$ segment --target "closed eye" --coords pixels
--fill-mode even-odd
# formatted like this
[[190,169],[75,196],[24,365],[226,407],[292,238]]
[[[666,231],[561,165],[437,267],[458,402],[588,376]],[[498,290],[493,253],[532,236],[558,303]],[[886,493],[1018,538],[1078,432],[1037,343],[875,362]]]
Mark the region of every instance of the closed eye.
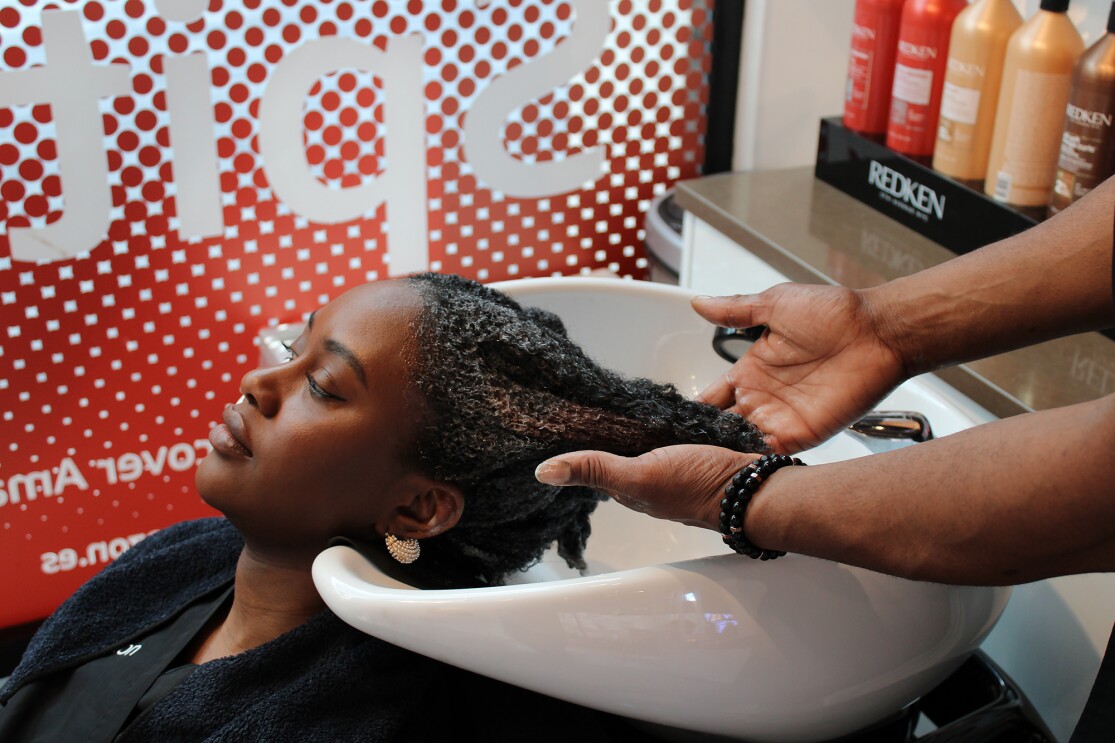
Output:
[[329,392],[320,386],[311,374],[307,373],[306,377],[311,393],[316,397],[320,399],[330,399],[342,402],[346,402],[345,398],[339,396]]
[[[316,398],[324,400],[335,400],[341,402],[347,402],[346,399],[330,392],[323,388],[310,373],[306,373],[306,380],[311,393]],[[283,342],[281,344],[289,356],[284,361],[284,363],[292,361],[298,357],[298,353],[294,350],[290,344]]]

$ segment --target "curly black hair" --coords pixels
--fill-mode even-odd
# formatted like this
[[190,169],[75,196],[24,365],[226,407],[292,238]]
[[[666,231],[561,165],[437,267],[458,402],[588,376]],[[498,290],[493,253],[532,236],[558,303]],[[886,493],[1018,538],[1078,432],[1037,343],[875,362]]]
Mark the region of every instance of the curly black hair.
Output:
[[602,496],[585,487],[560,488],[539,483],[533,476],[537,465],[553,455],[581,449],[596,449],[623,455],[636,455],[662,446],[684,443],[710,444],[748,452],[767,452],[761,432],[741,417],[683,397],[674,386],[640,378],[628,378],[597,365],[568,337],[560,319],[549,311],[521,306],[503,293],[459,276],[428,273],[408,277],[423,302],[414,326],[413,378],[426,403],[411,457],[426,474],[461,487],[466,505],[457,525],[440,536],[423,541],[423,554],[437,555],[438,563],[459,565],[487,585],[498,583],[509,573],[532,565],[555,540],[560,554],[573,567],[583,568],[583,551],[590,531],[589,516]]

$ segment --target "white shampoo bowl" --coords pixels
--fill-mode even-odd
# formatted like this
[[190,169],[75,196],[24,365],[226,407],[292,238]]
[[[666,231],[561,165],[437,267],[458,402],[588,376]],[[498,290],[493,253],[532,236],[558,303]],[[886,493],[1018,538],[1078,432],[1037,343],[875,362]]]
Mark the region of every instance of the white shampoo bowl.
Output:
[[[913,582],[794,554],[773,562],[756,562],[727,552],[715,533],[648,518],[607,501],[594,513],[587,557],[589,573],[581,577],[552,554],[502,587],[420,591],[390,579],[349,547],[331,547],[317,558],[313,571],[318,590],[335,614],[362,631],[436,659],[568,701],[659,725],[756,741],[802,741],[826,739],[858,730],[904,707],[944,679],[976,648],[1005,607],[1010,591]],[[547,308],[562,316],[572,336],[598,361],[617,370],[675,383],[684,393],[693,394],[729,367],[711,351],[712,327],[690,310],[688,291],[666,286],[618,280],[575,278],[522,280],[496,285],[523,303]],[[982,421],[981,411],[935,379],[909,381],[886,401],[885,407],[926,413],[939,437]],[[812,464],[865,455],[868,449],[843,433],[802,457]]]

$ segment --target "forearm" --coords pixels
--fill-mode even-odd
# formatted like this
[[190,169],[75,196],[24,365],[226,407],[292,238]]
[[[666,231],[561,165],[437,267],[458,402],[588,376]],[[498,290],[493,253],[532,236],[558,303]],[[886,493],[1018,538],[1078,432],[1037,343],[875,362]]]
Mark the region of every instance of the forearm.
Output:
[[1115,395],[1093,402],[1002,420],[902,450],[829,465],[783,469],[762,486],[748,511],[744,530],[754,542],[767,548],[807,554],[916,579],[969,584],[1012,584],[1068,573],[1115,570]]
[[1066,335],[1109,326],[1115,319],[1112,303],[1112,224],[1115,211],[1115,179],[1111,179],[1067,210],[1028,231],[905,278],[898,279],[861,293],[885,340],[905,361],[910,375]]

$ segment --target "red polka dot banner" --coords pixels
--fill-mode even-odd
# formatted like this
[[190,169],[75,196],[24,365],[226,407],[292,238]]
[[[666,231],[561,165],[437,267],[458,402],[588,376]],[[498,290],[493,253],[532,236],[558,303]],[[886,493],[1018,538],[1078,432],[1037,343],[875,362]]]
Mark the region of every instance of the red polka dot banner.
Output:
[[297,320],[352,286],[420,269],[458,273],[483,281],[607,270],[637,279],[645,276],[642,222],[650,201],[675,181],[700,174],[710,60],[712,0],[504,0],[273,0],[14,0],[0,7],[0,537],[6,564],[0,580],[0,628],[42,618],[91,575],[149,533],[179,520],[210,514],[193,490],[194,469],[208,449],[207,432],[258,357],[258,331]]

